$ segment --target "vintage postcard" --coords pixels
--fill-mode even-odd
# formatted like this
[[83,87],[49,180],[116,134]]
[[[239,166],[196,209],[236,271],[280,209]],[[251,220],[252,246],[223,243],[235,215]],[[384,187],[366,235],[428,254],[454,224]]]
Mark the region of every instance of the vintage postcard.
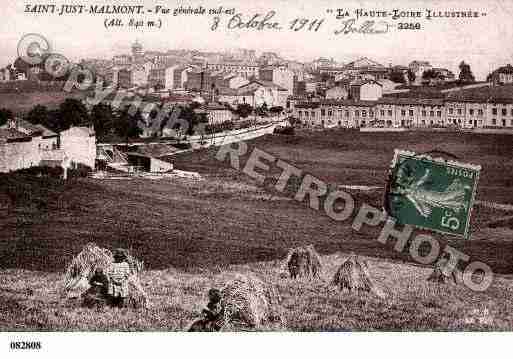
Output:
[[[143,346],[145,340],[125,332],[153,332],[158,339],[179,331],[182,340],[215,340],[209,345],[190,343],[190,347],[218,348],[217,340],[241,338],[240,332],[252,332],[249,343],[263,343],[264,337],[299,332],[407,332],[508,332],[513,330],[513,53],[513,2],[494,0],[327,0],[304,2],[289,0],[228,1],[126,0],[4,0],[1,5],[3,19],[0,25],[0,331],[7,354],[48,351],[53,336],[44,332],[87,334],[100,331],[110,341],[115,331],[124,336],[126,355]],[[306,333],[295,338],[306,343]],[[367,344],[379,335],[367,335]],[[114,347],[105,352],[122,354]]]

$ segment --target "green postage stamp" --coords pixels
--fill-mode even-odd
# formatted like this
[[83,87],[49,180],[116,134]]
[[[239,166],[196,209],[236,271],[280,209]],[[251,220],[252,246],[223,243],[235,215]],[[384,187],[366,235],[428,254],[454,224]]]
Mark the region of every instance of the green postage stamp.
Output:
[[385,200],[385,207],[389,215],[396,219],[397,223],[408,224],[421,228],[468,238],[470,234],[470,219],[479,177],[481,166],[457,162],[401,150],[396,150],[391,167],[391,173]]

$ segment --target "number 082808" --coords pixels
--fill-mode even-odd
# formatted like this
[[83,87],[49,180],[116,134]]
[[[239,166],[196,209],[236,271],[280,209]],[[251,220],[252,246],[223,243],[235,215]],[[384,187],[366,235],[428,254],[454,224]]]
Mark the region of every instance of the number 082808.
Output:
[[42,348],[41,342],[37,341],[11,341],[10,344],[10,349],[13,350],[38,350]]

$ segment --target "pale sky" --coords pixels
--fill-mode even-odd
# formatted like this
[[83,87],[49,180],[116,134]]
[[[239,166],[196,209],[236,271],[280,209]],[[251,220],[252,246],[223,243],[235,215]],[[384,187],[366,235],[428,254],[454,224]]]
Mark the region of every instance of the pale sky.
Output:
[[[337,61],[347,62],[361,56],[366,56],[386,65],[390,63],[406,65],[413,60],[429,60],[433,66],[450,68],[457,75],[459,61],[464,60],[469,63],[477,79],[483,79],[492,69],[513,62],[513,1],[487,0],[425,0],[421,1],[401,0],[392,1],[320,0],[306,4],[302,1],[279,0],[225,1],[143,1],[125,0],[97,1],[81,0],[54,1],[59,11],[62,4],[102,5],[106,4],[145,5],[151,10],[158,4],[173,9],[179,6],[202,6],[207,9],[222,5],[226,8],[234,7],[247,21],[255,13],[264,14],[271,10],[277,11],[274,18],[284,29],[280,31],[227,30],[226,25],[231,16],[223,15],[220,28],[211,32],[212,15],[197,16],[147,15],[92,15],[88,13],[80,15],[36,14],[24,13],[25,6],[53,2],[32,0],[2,0],[2,21],[0,25],[0,67],[15,61],[18,42],[25,33],[38,33],[48,38],[54,52],[61,53],[74,61],[84,58],[111,58],[114,54],[129,53],[131,43],[137,38],[144,46],[145,50],[189,49],[208,50],[228,50],[236,48],[247,48],[262,51],[276,51],[286,58],[302,61],[310,61],[321,56],[333,58]],[[421,22],[421,31],[392,29],[388,34],[374,35],[363,34],[334,35],[334,31],[340,28],[341,20],[336,20],[334,14],[328,14],[326,10],[340,8],[348,9],[353,17],[353,10],[360,8],[386,10],[473,10],[488,15],[474,19],[405,19],[405,22]],[[104,19],[118,17],[126,23],[132,18],[149,20],[162,19],[161,29],[104,28]],[[295,17],[326,18],[319,32],[300,31],[295,33],[286,28]],[[398,21],[385,19],[395,25]]]

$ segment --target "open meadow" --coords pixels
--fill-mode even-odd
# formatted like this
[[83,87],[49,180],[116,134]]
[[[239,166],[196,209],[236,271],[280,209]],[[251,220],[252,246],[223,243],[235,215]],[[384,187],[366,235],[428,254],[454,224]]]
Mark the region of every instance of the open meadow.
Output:
[[[220,286],[234,273],[253,273],[276,285],[282,298],[282,308],[289,330],[512,330],[513,226],[513,212],[476,205],[473,212],[472,225],[473,235],[470,241],[440,235],[436,238],[489,265],[497,275],[492,285],[485,293],[472,292],[464,286],[439,285],[425,282],[433,268],[414,264],[408,253],[397,253],[391,244],[384,245],[375,241],[382,227],[365,227],[357,232],[351,228],[352,218],[340,223],[290,198],[292,185],[282,194],[271,188],[280,172],[272,166],[263,189],[247,176],[215,158],[218,149],[212,148],[191,153],[182,153],[172,158],[175,168],[200,172],[204,180],[168,179],[153,180],[138,178],[120,180],[74,179],[64,183],[60,180],[14,175],[0,177],[0,258],[0,316],[0,330],[184,330],[205,303],[207,290],[212,286]],[[463,161],[483,165],[477,197],[481,201],[513,205],[513,136],[420,132],[373,134],[342,130],[314,132],[300,132],[293,136],[267,136],[249,142],[249,148],[257,147],[335,186],[342,185],[368,185],[382,188],[371,191],[351,191],[358,205],[364,202],[380,208],[387,171],[395,147],[420,152],[438,149],[453,153]],[[151,300],[150,309],[137,311],[109,309],[99,312],[79,307],[77,303],[61,298],[59,290],[66,267],[88,241],[107,248],[125,247],[145,262],[146,271],[141,275],[141,281]],[[369,273],[386,294],[385,298],[342,294],[328,285],[337,267],[353,251],[369,260]],[[289,248],[313,244],[323,258],[321,281],[293,281],[282,276],[283,262]],[[240,158],[243,165],[249,154]]]

